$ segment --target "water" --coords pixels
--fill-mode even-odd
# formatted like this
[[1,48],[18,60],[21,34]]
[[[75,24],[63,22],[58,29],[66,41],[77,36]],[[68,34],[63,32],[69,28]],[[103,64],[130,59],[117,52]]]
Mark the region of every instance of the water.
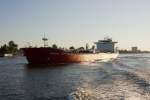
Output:
[[58,66],[38,66],[38,68],[34,68],[26,64],[27,62],[24,57],[6,58],[0,58],[0,100],[150,100],[150,54],[135,54],[137,55],[131,54],[133,55],[120,55],[116,60],[108,62],[99,62],[75,64]]

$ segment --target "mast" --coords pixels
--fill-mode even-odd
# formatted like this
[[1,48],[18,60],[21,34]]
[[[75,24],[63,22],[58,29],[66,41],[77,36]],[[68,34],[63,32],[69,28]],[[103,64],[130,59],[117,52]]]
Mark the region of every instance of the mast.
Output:
[[45,42],[49,40],[45,37],[45,33],[44,36],[42,39],[44,42],[44,47],[47,47],[49,45]]

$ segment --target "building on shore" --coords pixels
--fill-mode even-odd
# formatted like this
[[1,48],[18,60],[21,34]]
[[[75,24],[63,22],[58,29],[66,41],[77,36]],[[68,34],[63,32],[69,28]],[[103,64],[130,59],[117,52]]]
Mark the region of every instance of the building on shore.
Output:
[[125,50],[119,50],[119,53],[150,53],[150,51],[145,51],[139,50],[137,46],[133,46],[135,47],[131,47],[131,50],[123,49]]
[[134,53],[137,53],[139,51],[137,46],[133,46],[135,47],[131,47],[131,51]]

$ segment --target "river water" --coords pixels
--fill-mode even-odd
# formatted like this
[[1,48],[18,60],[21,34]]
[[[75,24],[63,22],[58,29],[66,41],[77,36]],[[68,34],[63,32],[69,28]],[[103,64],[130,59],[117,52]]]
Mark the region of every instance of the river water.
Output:
[[116,60],[107,62],[106,61],[96,62],[92,62],[76,64],[65,65],[57,66],[31,66],[27,65],[27,61],[24,57],[4,58],[0,58],[0,100],[150,100],[150,54],[131,54],[129,55],[120,55]]

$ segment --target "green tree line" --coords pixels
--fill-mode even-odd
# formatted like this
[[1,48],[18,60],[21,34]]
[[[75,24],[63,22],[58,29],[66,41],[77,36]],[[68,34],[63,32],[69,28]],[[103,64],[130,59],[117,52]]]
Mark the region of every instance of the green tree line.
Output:
[[9,53],[13,54],[17,54],[18,50],[18,45],[13,41],[9,41],[8,44],[4,44],[4,45],[0,47],[0,53],[3,54]]

